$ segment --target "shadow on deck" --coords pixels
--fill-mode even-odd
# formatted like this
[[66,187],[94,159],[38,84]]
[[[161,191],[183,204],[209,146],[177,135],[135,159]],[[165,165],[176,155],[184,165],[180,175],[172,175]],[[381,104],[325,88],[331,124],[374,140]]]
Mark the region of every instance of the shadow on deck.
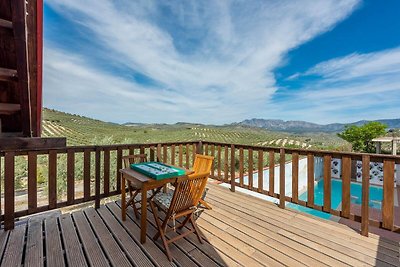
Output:
[[154,220],[152,214],[148,213],[148,240],[143,246],[139,241],[140,231],[140,221],[134,218],[133,211],[129,208],[127,221],[121,222],[119,202],[113,202],[102,205],[100,209],[88,208],[70,213],[61,214],[54,212],[44,215],[28,217],[27,221],[21,223],[13,230],[0,232],[1,266],[110,266],[283,266],[399,266],[399,243],[371,234],[368,238],[360,235],[348,227],[334,222],[321,220],[289,210],[283,210],[268,202],[240,193],[232,193],[227,189],[209,182],[208,202],[213,206],[213,210],[204,211],[198,221],[202,235],[207,242],[200,244],[195,235],[190,235],[170,247],[175,260],[171,263],[167,260],[160,241],[154,243],[151,238],[156,232]]

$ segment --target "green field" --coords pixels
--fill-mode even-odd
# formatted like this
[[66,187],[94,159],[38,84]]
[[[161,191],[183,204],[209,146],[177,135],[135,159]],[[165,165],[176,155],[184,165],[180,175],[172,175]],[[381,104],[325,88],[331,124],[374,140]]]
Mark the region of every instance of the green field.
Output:
[[259,128],[254,128],[228,125],[222,126],[182,123],[169,125],[165,124],[149,124],[143,125],[139,124],[135,125],[127,126],[95,120],[89,118],[48,109],[44,109],[43,114],[43,122],[42,137],[67,137],[67,145],[90,145],[113,144],[144,143],[201,140],[252,145],[273,146],[279,146],[305,148],[348,150],[349,146],[334,134],[319,133],[301,134],[301,135],[282,132],[274,132]]

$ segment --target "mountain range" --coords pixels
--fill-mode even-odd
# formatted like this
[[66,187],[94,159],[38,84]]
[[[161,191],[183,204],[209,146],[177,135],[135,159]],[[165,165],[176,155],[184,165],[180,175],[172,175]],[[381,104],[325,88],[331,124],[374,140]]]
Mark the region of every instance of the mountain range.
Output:
[[[331,133],[340,132],[344,129],[346,125],[352,125],[361,126],[371,121],[363,120],[347,124],[341,123],[324,124],[319,124],[303,121],[286,121],[282,120],[262,119],[252,118],[254,119],[248,119],[238,123],[233,123],[233,125],[238,125],[243,126],[264,128],[273,131],[282,131],[295,133],[316,132],[322,132]],[[392,128],[400,128],[400,119],[383,119],[374,121],[380,122],[387,125],[389,129]]]

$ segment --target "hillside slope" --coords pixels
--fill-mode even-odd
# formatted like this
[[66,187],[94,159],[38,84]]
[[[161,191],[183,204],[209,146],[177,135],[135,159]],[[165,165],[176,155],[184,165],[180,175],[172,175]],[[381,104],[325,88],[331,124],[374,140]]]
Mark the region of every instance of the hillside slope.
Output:
[[114,124],[66,113],[48,109],[44,109],[43,114],[43,122],[42,137],[67,137],[67,145],[76,145],[108,144],[123,143],[137,143],[166,142],[198,140],[255,145],[272,146],[300,147],[305,148],[311,147],[318,148],[329,148],[333,149],[345,146],[345,142],[340,139],[334,134],[294,134],[283,132],[273,132],[263,129],[237,125],[228,125],[222,126],[180,123],[170,125],[166,124],[138,124],[132,123],[125,125]]

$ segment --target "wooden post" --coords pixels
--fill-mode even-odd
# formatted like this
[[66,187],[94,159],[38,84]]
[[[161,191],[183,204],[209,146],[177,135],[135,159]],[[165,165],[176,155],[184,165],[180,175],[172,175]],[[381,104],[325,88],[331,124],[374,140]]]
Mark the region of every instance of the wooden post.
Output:
[[199,141],[198,145],[197,143],[196,152],[198,154],[203,154],[203,145],[202,141]]
[[324,182],[324,197],[323,210],[330,213],[331,209],[331,156],[329,155],[325,155],[324,158],[324,178],[323,176]]
[[224,149],[224,182],[228,182],[229,168],[229,161],[228,146],[225,146]]
[[342,217],[347,218],[351,217],[350,216],[350,195],[351,175],[351,157],[349,156],[344,156],[343,155],[341,164],[342,180]]
[[167,163],[168,158],[168,154],[167,153],[168,149],[167,145],[163,145],[163,163]]
[[279,201],[280,199],[279,206],[280,208],[284,209],[285,207],[285,151],[282,147],[280,150],[280,194]]
[[249,149],[248,154],[248,187],[251,191],[253,188],[253,150],[251,149]]
[[244,178],[244,153],[243,148],[240,148],[239,151],[239,181],[240,187],[243,187],[244,181],[243,182]]
[[117,168],[116,172],[117,184],[117,192],[120,193],[121,193],[121,176],[120,169],[122,169],[122,148],[118,148],[117,151]]
[[182,167],[183,165],[183,147],[181,143],[179,146],[179,166]]
[[231,148],[231,169],[230,167],[231,175],[231,191],[234,192],[235,192],[235,177],[236,179],[235,170],[235,147],[232,143]]
[[101,179],[100,175],[101,161],[100,162],[101,157],[101,153],[100,148],[96,148],[95,161],[95,207],[96,209],[100,208],[100,191]]
[[368,236],[369,220],[369,191],[370,169],[370,159],[368,155],[363,155],[362,160],[362,194],[361,221],[361,234],[365,236]]
[[217,160],[218,158],[217,162],[218,160],[217,167],[217,177],[218,175],[217,179],[219,180],[222,180],[221,175],[221,147],[219,144],[217,147]]
[[57,151],[53,150],[50,150],[48,156],[48,199],[49,209],[53,209],[57,207]]
[[32,213],[36,210],[37,206],[37,152],[30,151],[29,153],[28,151],[28,213]]
[[389,230],[393,230],[394,220],[394,172],[395,164],[394,160],[384,160],[383,165],[383,190],[382,213],[382,227]]
[[314,155],[310,153],[308,154],[307,155],[307,200],[307,206],[311,208],[315,207],[314,206]]
[[185,164],[187,170],[188,168],[189,170],[190,160],[190,153],[189,144],[186,144],[186,163],[185,161],[186,165]]
[[263,190],[263,160],[264,162],[263,156],[263,152],[262,150],[258,150],[258,186],[257,190],[260,194]]
[[150,148],[150,161],[155,161],[155,150],[154,152],[155,148],[156,147],[152,146]]
[[4,169],[5,176],[4,177],[4,226],[5,230],[9,230],[14,229],[14,225],[15,225],[14,221],[15,203],[15,152],[5,152]]
[[175,145],[172,145],[171,148],[171,164],[174,165],[175,165]]
[[69,149],[67,151],[67,201],[68,205],[72,205],[74,201],[75,195],[75,154],[73,150]]
[[269,194],[270,196],[274,196],[274,192],[275,182],[274,184],[275,176],[275,152],[272,150],[270,150],[269,153]]
[[84,166],[83,171],[84,175],[83,179],[84,191],[84,199],[85,201],[89,201],[90,197],[91,177],[91,154],[90,150],[86,149],[84,151]]
[[104,149],[104,157],[103,176],[104,174],[103,181],[104,185],[103,186],[104,190],[103,188],[104,194],[107,196],[109,194],[110,190],[110,149],[106,148],[108,149]]
[[294,203],[298,203],[298,183],[299,165],[299,154],[295,152],[292,155],[292,202]]

